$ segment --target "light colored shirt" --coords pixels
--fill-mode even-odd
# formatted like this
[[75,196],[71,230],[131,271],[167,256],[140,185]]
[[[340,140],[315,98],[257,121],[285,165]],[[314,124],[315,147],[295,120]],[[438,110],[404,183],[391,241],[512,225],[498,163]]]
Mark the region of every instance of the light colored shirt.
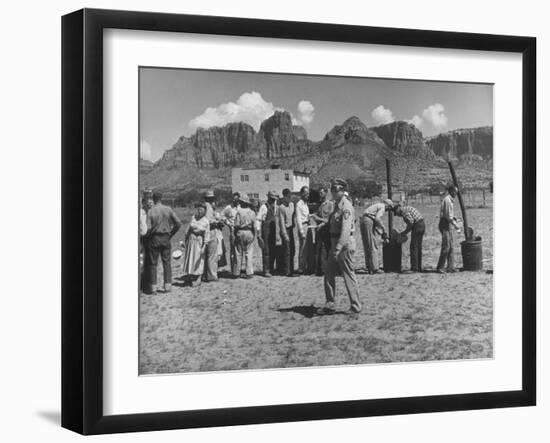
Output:
[[147,234],[148,227],[147,224],[147,215],[146,211],[142,208],[140,210],[140,217],[139,232],[140,236],[143,236]]
[[355,226],[355,212],[352,203],[347,198],[343,197],[340,201],[336,203],[335,210],[330,214],[329,225],[330,233],[332,237],[337,237],[338,241],[335,249],[338,253],[344,246],[349,246],[351,240],[350,237],[354,234]]
[[280,225],[281,229],[286,229],[292,227],[293,225],[294,204],[291,202],[287,205],[283,204],[279,205],[279,213]]
[[309,222],[309,208],[307,204],[304,200],[300,199],[296,204],[296,219],[299,232],[304,237],[306,227],[303,225],[307,225]]
[[454,198],[449,194],[442,200],[440,208],[440,218],[448,220],[450,222],[452,222],[454,218]]
[[381,202],[380,203],[376,203],[370,206],[364,211],[363,215],[366,215],[372,218],[375,218],[381,221],[386,209],[386,207],[385,203]]
[[317,211],[317,215],[320,219],[324,220],[324,223],[327,223],[331,213],[333,212],[334,208],[334,202],[331,200],[324,200],[320,205]]
[[162,203],[156,203],[148,212],[147,221],[149,234],[171,234],[177,231],[181,226],[181,222],[171,207],[163,205]]
[[256,214],[252,209],[248,208],[239,208],[237,212],[235,217],[234,224],[235,228],[240,229],[246,228],[255,229],[256,219]]
[[234,225],[234,222],[237,211],[240,207],[240,205],[234,206],[230,204],[225,207],[222,213],[222,214],[225,219],[227,225],[231,227],[235,226]]
[[210,238],[210,228],[209,230],[210,223],[208,219],[204,216],[199,219],[196,218],[196,216],[193,216],[190,223],[189,227],[189,231],[195,235],[204,235],[204,242],[208,242]]

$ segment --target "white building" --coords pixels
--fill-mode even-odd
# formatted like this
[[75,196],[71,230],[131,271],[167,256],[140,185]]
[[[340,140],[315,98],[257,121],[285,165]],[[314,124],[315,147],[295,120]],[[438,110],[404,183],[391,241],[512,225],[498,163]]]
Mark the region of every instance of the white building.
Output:
[[237,192],[248,195],[248,197],[262,200],[266,200],[268,191],[275,191],[282,195],[282,190],[286,188],[290,189],[292,193],[299,192],[303,186],[309,186],[310,178],[310,173],[288,169],[281,169],[275,165],[268,169],[258,169],[232,168],[232,192]]

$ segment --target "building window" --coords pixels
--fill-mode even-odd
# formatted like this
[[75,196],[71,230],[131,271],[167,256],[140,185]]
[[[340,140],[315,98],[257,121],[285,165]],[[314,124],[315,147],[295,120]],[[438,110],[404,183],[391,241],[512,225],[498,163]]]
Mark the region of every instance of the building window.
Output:
[[269,173],[266,173],[265,176],[265,181],[269,181]]
[[248,182],[249,180],[249,176],[247,175],[241,175],[241,182]]
[[289,181],[290,179],[289,173],[285,173],[284,179],[286,180],[284,181]]

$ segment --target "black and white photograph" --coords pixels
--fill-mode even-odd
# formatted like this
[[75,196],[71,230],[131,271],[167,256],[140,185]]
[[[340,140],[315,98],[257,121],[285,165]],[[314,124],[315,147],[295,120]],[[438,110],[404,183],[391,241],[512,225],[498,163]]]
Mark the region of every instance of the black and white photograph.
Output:
[[157,66],[139,66],[139,187],[136,191],[139,262],[139,375],[146,375],[482,359],[493,359],[493,84],[390,78],[375,78],[173,68]]

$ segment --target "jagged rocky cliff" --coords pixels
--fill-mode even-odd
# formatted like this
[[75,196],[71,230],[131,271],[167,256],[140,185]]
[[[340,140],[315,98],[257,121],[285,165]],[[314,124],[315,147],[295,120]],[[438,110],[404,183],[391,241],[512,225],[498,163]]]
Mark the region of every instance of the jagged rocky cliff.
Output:
[[323,183],[335,176],[350,178],[365,176],[384,182],[386,158],[392,159],[395,185],[420,187],[449,176],[445,158],[458,158],[460,162],[468,165],[461,177],[464,183],[468,182],[470,174],[476,185],[490,176],[490,161],[492,157],[492,127],[454,130],[434,137],[424,138],[420,130],[411,124],[401,121],[369,128],[357,116],[352,116],[339,125],[334,126],[320,142],[309,141],[305,127],[293,125],[291,114],[284,111],[277,111],[260,125],[258,132],[251,126],[245,123],[231,123],[221,127],[201,128],[189,137],[182,136],[152,167],[144,162],[140,166],[140,176],[144,186],[157,187],[167,190],[178,190],[195,187],[230,186],[230,174],[232,166],[266,168],[275,163],[284,168],[308,170],[311,174],[311,183]]
[[384,142],[390,149],[402,154],[414,157],[432,159],[435,157],[434,152],[426,145],[422,133],[415,126],[404,121],[397,121],[391,123],[371,128]]
[[459,129],[440,134],[436,136],[427,138],[426,143],[437,156],[441,156],[445,158],[452,158],[462,160],[470,160],[477,157],[484,160],[492,159],[493,155],[493,128],[490,126],[466,129]]

